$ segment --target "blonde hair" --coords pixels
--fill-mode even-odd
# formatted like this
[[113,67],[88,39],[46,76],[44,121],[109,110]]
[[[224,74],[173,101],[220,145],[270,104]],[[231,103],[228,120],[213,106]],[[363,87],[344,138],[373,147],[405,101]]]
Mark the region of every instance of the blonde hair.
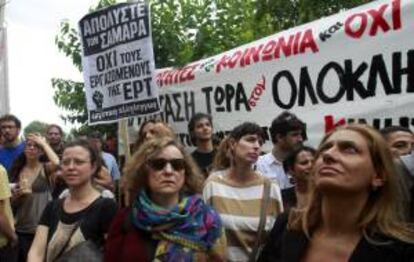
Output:
[[123,169],[126,178],[127,188],[131,194],[132,198],[129,200],[133,201],[136,195],[140,190],[147,189],[147,179],[148,173],[147,162],[160,154],[162,150],[168,146],[175,146],[182,154],[185,161],[185,182],[182,191],[190,194],[201,193],[204,179],[191,156],[187,153],[182,145],[170,137],[163,137],[159,138],[154,138],[144,142],[128,161],[125,166],[124,171]]
[[[380,243],[375,239],[375,235],[380,234],[405,242],[414,243],[414,231],[410,226],[403,222],[400,206],[398,186],[398,174],[390,151],[386,142],[379,132],[367,125],[357,124],[351,124],[340,127],[329,133],[322,139],[316,155],[315,160],[320,156],[320,148],[331,135],[340,130],[348,130],[356,132],[365,138],[368,146],[371,159],[374,164],[374,169],[384,182],[383,186],[371,191],[368,200],[359,217],[358,226],[367,240],[374,243]],[[315,187],[312,182],[309,204],[304,211],[293,214],[289,219],[289,228],[302,231],[310,238],[310,232],[317,227],[322,219],[321,210],[322,195]]]
[[138,136],[133,146],[133,152],[137,151],[139,148],[147,139],[145,136],[144,131],[145,126],[149,124],[153,124],[156,131],[155,135],[154,133],[155,138],[164,137],[162,136],[167,136],[174,139],[176,138],[176,135],[171,126],[164,122],[160,120],[153,119],[149,119],[142,123],[138,132]]

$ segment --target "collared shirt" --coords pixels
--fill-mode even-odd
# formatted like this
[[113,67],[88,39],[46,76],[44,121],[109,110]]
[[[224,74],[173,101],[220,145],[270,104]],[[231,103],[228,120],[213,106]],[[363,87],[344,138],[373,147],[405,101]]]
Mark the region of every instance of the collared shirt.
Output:
[[272,152],[267,153],[267,154],[260,156],[256,164],[256,167],[259,172],[273,181],[277,182],[280,188],[281,189],[285,189],[293,186],[290,182],[288,177],[283,168],[283,163],[276,159],[272,153]]

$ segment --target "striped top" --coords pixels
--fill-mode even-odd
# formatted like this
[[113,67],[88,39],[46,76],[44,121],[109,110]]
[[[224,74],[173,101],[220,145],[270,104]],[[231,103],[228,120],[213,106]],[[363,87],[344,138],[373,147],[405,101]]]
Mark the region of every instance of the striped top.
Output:
[[[224,170],[211,173],[207,180],[203,192],[203,197],[206,203],[211,204],[220,215],[226,232],[227,244],[227,257],[228,261],[247,261],[256,241],[257,232],[260,218],[260,210],[264,186],[265,177],[260,175],[254,180],[242,186],[236,185],[228,179],[228,170]],[[267,217],[265,227],[266,233],[272,229],[276,216],[283,211],[280,189],[276,182],[271,182],[270,193],[270,197],[267,210]]]

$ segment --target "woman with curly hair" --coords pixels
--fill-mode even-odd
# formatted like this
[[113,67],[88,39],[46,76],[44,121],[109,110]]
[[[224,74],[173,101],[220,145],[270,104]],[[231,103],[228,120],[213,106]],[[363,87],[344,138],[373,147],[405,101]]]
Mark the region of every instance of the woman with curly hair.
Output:
[[151,139],[143,144],[127,163],[124,171],[127,178],[132,201],[130,208],[122,209],[115,218],[110,230],[105,251],[105,261],[206,261],[210,258],[214,261],[224,261],[225,240],[222,231],[221,221],[217,213],[202,200],[197,194],[201,192],[203,178],[192,159],[180,144],[168,137]]

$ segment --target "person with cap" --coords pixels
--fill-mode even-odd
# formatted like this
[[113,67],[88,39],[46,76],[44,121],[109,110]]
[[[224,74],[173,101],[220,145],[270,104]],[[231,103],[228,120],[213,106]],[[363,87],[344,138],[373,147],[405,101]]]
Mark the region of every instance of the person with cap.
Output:
[[300,120],[297,116],[287,111],[284,111],[273,120],[271,124],[270,131],[271,139],[274,145],[272,151],[264,155],[260,156],[257,162],[257,169],[260,173],[274,181],[276,181],[281,189],[285,189],[293,186],[290,182],[288,177],[283,168],[283,162],[287,155],[295,149],[301,146],[306,137],[306,126],[304,122]]

